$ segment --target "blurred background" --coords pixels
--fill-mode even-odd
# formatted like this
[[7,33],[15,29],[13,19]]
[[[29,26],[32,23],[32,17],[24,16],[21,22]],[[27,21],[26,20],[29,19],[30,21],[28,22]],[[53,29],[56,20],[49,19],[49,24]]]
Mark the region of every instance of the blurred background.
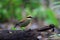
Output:
[[[7,30],[16,30],[14,27],[15,24],[20,21],[24,19],[26,19],[27,16],[37,17],[39,21],[41,27],[42,26],[44,25],[45,27],[45,25],[54,24],[58,27],[56,28],[60,28],[60,0],[0,0],[0,29]],[[42,20],[43,20],[43,21],[42,22]]]

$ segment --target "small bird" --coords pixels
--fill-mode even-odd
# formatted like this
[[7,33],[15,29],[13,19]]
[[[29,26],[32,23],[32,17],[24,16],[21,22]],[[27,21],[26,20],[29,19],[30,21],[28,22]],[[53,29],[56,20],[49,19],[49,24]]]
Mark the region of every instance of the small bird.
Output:
[[27,17],[27,18],[21,21],[15,25],[15,29],[17,26],[24,27],[26,27],[30,22],[32,20],[29,20],[33,18],[30,16]]
[[39,26],[37,17],[33,17],[29,16],[27,18],[21,21],[15,25],[15,28],[20,26],[20,28],[24,27],[25,30],[29,30],[29,29],[33,30],[39,28],[41,26]]

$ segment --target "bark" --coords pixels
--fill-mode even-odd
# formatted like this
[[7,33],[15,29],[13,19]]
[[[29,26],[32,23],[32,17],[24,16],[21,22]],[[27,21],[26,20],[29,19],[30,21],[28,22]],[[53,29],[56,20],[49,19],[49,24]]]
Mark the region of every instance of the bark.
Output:
[[23,31],[17,30],[19,31],[14,30],[16,31],[12,30],[14,31],[10,30],[0,30],[0,40],[37,40],[37,39],[34,35],[33,31]]

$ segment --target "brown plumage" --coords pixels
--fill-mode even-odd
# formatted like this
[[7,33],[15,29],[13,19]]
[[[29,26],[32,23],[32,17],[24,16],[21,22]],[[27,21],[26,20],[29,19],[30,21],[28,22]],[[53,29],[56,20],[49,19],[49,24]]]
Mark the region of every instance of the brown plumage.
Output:
[[[26,27],[30,23],[31,20],[30,19],[32,19],[32,17],[30,16],[20,21],[20,22],[16,23],[15,27],[20,26],[20,27]],[[29,18],[31,18],[29,19]]]

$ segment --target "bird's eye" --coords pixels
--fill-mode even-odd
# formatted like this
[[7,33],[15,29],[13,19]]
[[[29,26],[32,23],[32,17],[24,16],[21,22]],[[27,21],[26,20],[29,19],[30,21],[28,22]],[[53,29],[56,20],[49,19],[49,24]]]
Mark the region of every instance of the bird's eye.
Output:
[[33,18],[30,16],[26,17],[29,18]]

